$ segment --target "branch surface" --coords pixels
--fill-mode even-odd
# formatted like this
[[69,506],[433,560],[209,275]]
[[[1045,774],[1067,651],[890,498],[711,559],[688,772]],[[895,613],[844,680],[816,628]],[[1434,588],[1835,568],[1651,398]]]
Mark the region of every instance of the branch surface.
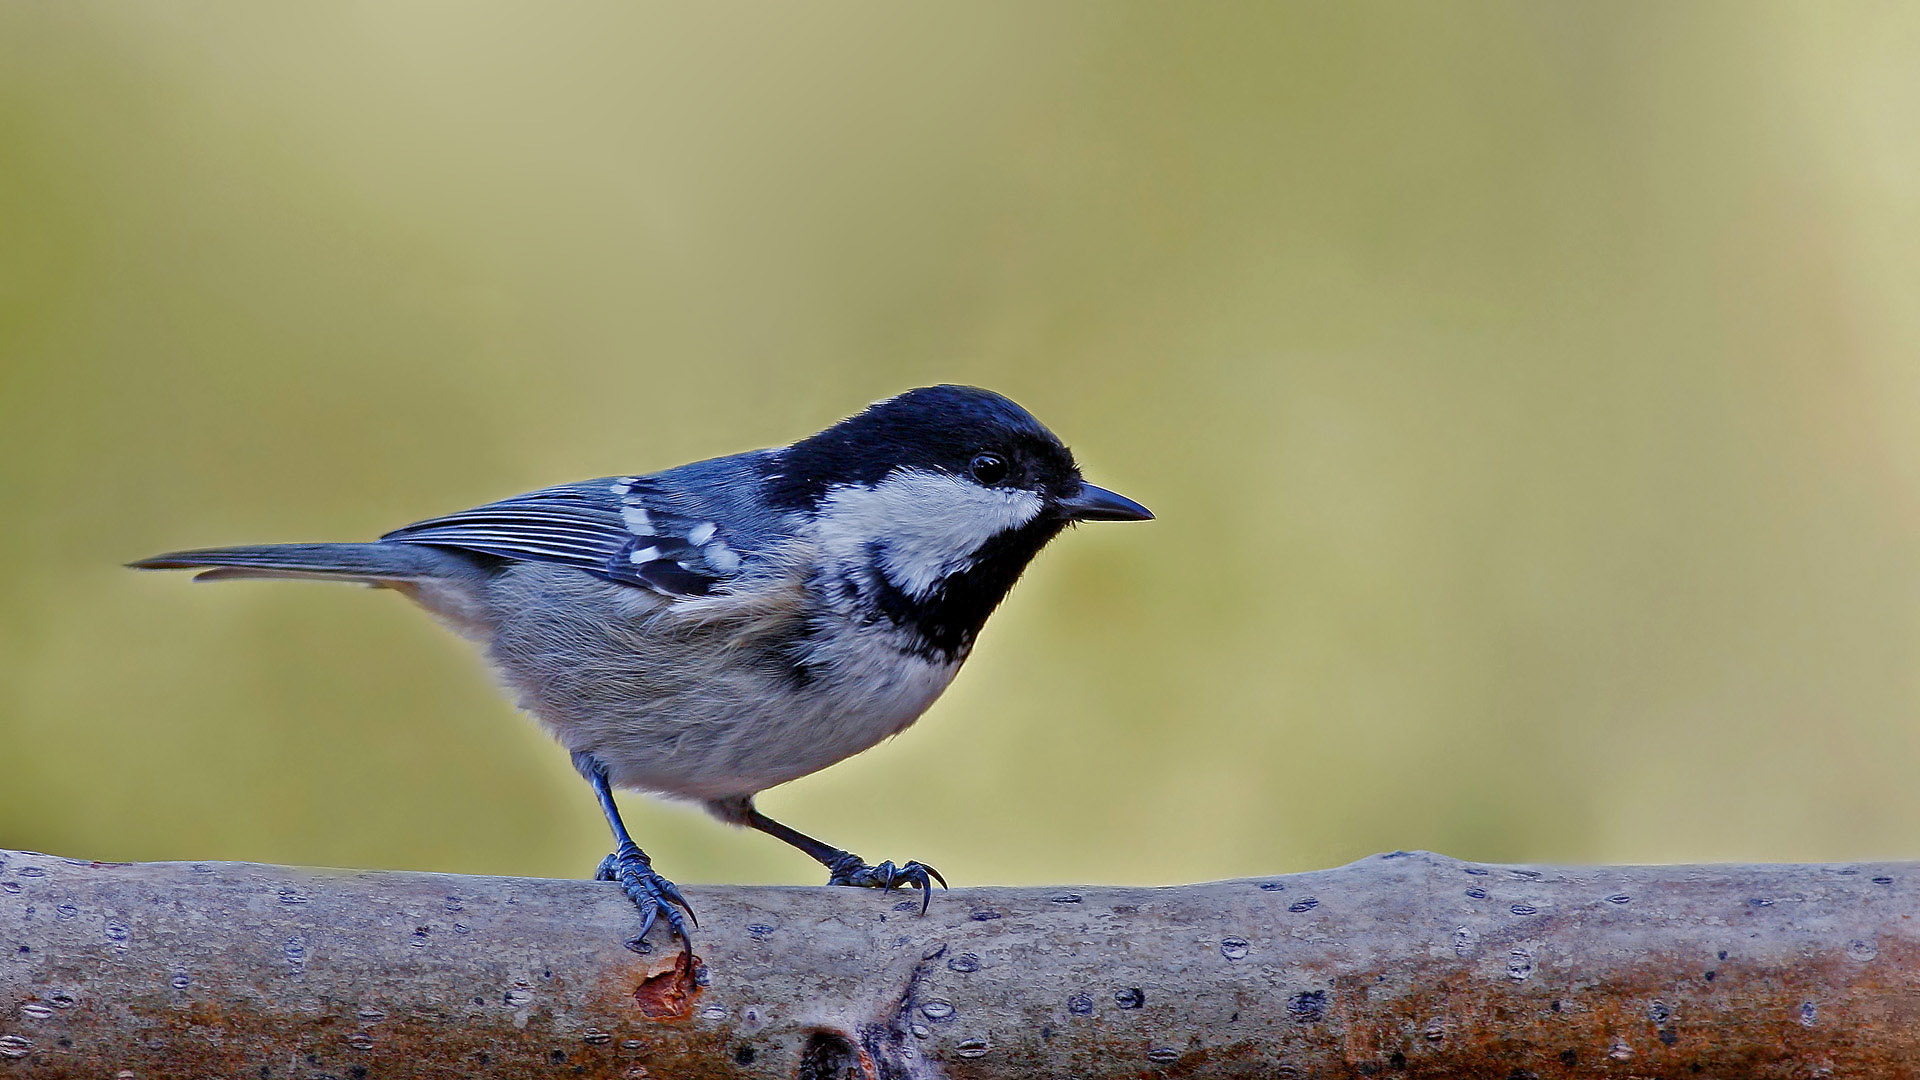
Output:
[[1327,871],[1192,886],[953,889],[919,917],[917,899],[853,889],[716,887],[686,889],[701,919],[691,965],[657,932],[650,952],[628,949],[638,916],[614,884],[390,872],[343,872],[231,863],[102,864],[0,850],[0,1076],[153,1078],[620,1077],[1354,1077],[1920,1077],[1920,864],[1535,867],[1470,864],[1427,853],[1391,853]]

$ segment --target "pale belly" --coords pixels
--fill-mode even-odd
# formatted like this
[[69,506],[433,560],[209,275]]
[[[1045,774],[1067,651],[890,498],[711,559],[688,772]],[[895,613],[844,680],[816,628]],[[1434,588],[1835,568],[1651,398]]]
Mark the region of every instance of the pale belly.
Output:
[[807,676],[799,679],[776,647],[792,630],[762,619],[743,629],[722,621],[691,627],[664,618],[664,602],[635,600],[635,592],[572,572],[539,572],[511,581],[488,655],[520,702],[570,751],[588,751],[601,761],[615,785],[700,801],[744,796],[826,768],[912,725],[950,683],[960,664],[931,661],[902,651],[888,629],[853,629],[807,640]]
[[788,698],[788,708],[750,708],[728,717],[711,717],[664,749],[644,735],[636,738],[628,731],[610,732],[599,753],[617,784],[685,798],[705,800],[747,795],[816,772],[869,748],[908,727],[924,713],[951,680],[953,672],[909,658],[886,672],[871,672],[856,683],[838,685],[831,691]]

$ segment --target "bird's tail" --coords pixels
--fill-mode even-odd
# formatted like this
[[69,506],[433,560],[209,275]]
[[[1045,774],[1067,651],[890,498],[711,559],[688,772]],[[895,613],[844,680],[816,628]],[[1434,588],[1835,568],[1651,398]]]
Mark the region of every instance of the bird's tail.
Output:
[[242,578],[298,578],[355,582],[378,585],[419,580],[466,577],[474,571],[474,562],[444,549],[400,542],[283,544],[192,550],[162,554],[127,564],[136,569],[204,569],[195,580],[220,580]]

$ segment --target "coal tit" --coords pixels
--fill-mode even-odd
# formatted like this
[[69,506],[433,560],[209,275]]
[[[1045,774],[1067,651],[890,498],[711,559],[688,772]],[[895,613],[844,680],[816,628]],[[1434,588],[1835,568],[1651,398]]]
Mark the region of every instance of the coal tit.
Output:
[[937,871],[918,862],[872,864],[766,817],[753,807],[754,794],[857,754],[913,723],[955,677],[983,624],[1037,552],[1071,522],[1152,518],[1140,504],[1083,481],[1070,450],[1022,407],[985,389],[946,385],[904,392],[790,446],[702,461],[646,475],[616,476],[553,487],[407,526],[370,543],[281,544],[174,552],[131,564],[146,569],[205,568],[199,579],[306,578],[355,582],[398,591],[480,646],[516,699],[564,745],[597,796],[618,844],[595,878],[620,882],[644,915],[638,941],[660,917],[690,950],[681,910],[687,902],[628,835],[611,796],[614,786],[698,801],[723,821],[764,831],[823,863],[833,885],[921,889],[923,912]]

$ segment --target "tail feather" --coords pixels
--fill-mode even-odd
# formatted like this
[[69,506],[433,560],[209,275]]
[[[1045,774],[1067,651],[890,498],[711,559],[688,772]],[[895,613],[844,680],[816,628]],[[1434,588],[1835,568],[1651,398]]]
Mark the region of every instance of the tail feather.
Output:
[[127,564],[136,569],[208,569],[195,580],[272,577],[305,578],[369,582],[402,581],[455,576],[472,571],[472,562],[443,549],[399,542],[284,544],[193,550],[167,553]]

